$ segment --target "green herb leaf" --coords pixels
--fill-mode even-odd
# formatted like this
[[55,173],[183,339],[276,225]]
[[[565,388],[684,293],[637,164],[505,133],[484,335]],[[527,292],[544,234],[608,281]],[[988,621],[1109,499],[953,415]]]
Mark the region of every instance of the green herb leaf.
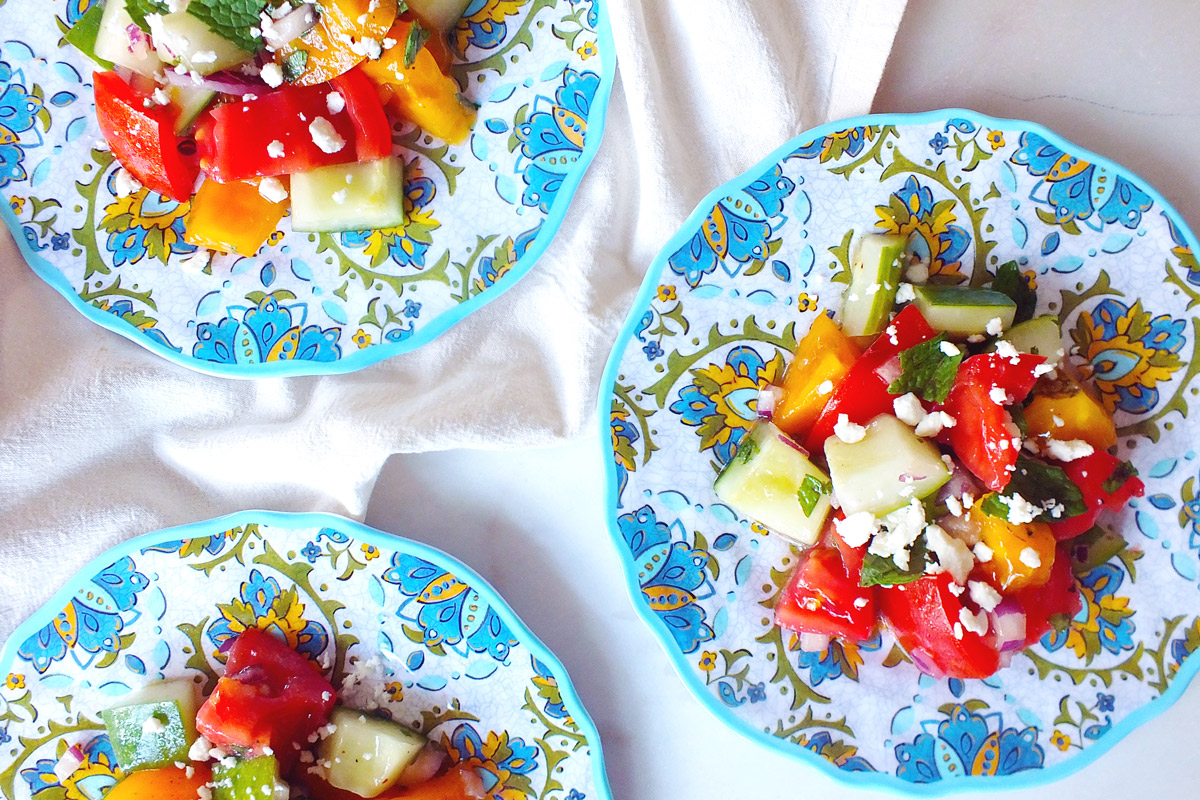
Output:
[[1119,464],[1108,478],[1104,482],[1102,487],[1105,492],[1110,495],[1116,494],[1125,484],[1128,480],[1137,476],[1138,472],[1131,463],[1126,461]]
[[1075,575],[1083,575],[1110,560],[1122,552],[1128,545],[1122,534],[1106,530],[1097,525],[1070,541],[1069,549],[1072,565],[1072,570]]
[[891,557],[884,557],[868,552],[864,560],[861,573],[860,586],[866,587],[876,585],[895,585],[913,582],[923,576],[927,562],[927,548],[924,533],[912,543],[909,552],[909,568],[903,569],[899,568]]
[[284,80],[289,83],[294,83],[304,74],[307,69],[308,52],[304,50],[296,50],[283,59],[282,65],[282,69]]
[[1009,498],[1017,494],[1036,507],[1043,508],[1057,503],[1062,505],[1063,511],[1059,517],[1052,516],[1047,510],[1036,515],[1034,520],[1045,522],[1076,516],[1086,512],[1087,508],[1080,490],[1071,480],[1062,469],[1021,454],[1008,484],[1001,495],[988,495],[981,504],[981,510],[992,516],[1007,519],[1009,507],[1001,498]]
[[424,46],[431,36],[431,32],[426,29],[418,22],[414,20],[405,43],[404,62],[405,67],[411,67],[414,63],[419,50]]
[[947,338],[940,334],[933,339],[902,351],[899,356],[902,370],[901,374],[888,388],[889,393],[896,395],[914,392],[929,402],[939,403],[945,400],[953,384],[963,356],[961,351],[951,357],[942,351],[941,345]]
[[980,503],[980,510],[989,515],[1003,519],[1007,519],[1009,511],[1009,506],[1000,499],[1000,495],[992,493],[985,496]]
[[165,14],[169,12],[166,3],[155,0],[126,0],[126,9],[135,25],[146,33],[150,32],[146,16],[150,14]]
[[756,441],[751,437],[746,437],[739,444],[736,453],[736,457],[743,465],[752,460],[759,449]]
[[1024,412],[1024,407],[1019,404],[1014,404],[1005,408],[1018,428],[1022,437],[1028,436],[1029,427]]
[[821,497],[829,495],[832,489],[831,484],[823,482],[814,476],[810,474],[805,476],[797,492],[797,498],[807,517],[811,516]]
[[100,28],[100,24],[104,11],[104,2],[92,4],[86,13],[66,32],[64,39],[93,61],[105,69],[112,69],[114,65],[111,61],[98,57],[95,53],[95,46]]
[[207,25],[214,33],[248,53],[255,53],[261,46],[261,36],[251,36],[250,29],[260,26],[260,14],[267,4],[261,0],[191,0],[185,11]]
[[399,0],[397,7],[397,17],[409,11],[409,6],[405,0]]
[[1027,278],[1023,275],[1017,262],[1011,261],[1003,264],[998,268],[992,285],[993,289],[1006,295],[1016,303],[1017,307],[1013,324],[1019,323],[1032,318],[1036,311],[1037,302],[1036,291],[1031,287]]

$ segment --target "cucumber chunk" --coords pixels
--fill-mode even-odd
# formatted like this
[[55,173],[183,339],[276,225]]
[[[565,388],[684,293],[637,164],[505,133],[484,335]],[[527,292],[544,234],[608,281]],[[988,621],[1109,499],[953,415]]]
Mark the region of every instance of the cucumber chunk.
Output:
[[[943,331],[952,337],[961,338],[972,335],[997,335],[1011,326],[1016,312],[1016,304],[1011,298],[997,291],[971,287],[929,286],[914,287],[914,304],[934,329]],[[992,320],[1000,319],[1001,330],[997,331]]]
[[747,437],[742,440],[736,453],[717,478],[714,489],[719,498],[736,510],[799,544],[808,545],[815,543],[821,532],[831,506],[829,477],[821,470],[773,424],[765,421],[758,423]]
[[188,71],[206,75],[242,64],[254,56],[217,34],[206,23],[184,10],[161,15],[148,14],[147,18],[159,58],[166,63],[183,65]]
[[196,738],[195,717],[198,707],[195,689],[190,680],[174,680],[153,684],[138,694],[127,699],[122,705],[102,711],[101,715],[120,767],[126,771],[164,767],[178,761],[188,761],[188,750]]
[[425,737],[395,722],[366,715],[362,712],[343,707],[336,707],[331,714],[331,721],[337,729],[320,743],[319,758],[328,765],[326,779],[332,786],[369,798],[380,794],[392,785],[407,766],[413,762],[426,744]]
[[177,112],[174,130],[177,135],[182,134],[188,130],[199,116],[211,103],[216,92],[196,86],[171,85],[165,88],[172,106],[176,108]]
[[867,235],[860,240],[850,267],[850,283],[847,289],[841,315],[841,328],[847,336],[874,336],[886,327],[898,290],[906,241],[905,237],[897,235]]
[[401,227],[407,223],[404,207],[403,165],[399,158],[393,156],[375,161],[329,166],[291,176],[292,226],[294,231],[327,232]]
[[130,29],[136,27],[127,9],[127,0],[107,0],[94,43],[93,52],[95,56],[143,75],[152,76],[162,68],[162,62],[153,48],[148,43],[142,48],[131,48]]
[[239,759],[229,766],[223,761],[216,764],[213,769],[212,800],[286,800],[290,794],[286,783],[281,780],[278,762],[274,755],[263,755],[248,759]]
[[834,490],[846,516],[865,510],[877,516],[888,513],[934,493],[949,479],[951,473],[936,447],[928,441],[917,436],[912,429],[893,416],[884,414],[876,417],[866,427],[865,435],[859,442],[847,443],[833,436],[825,442],[825,451]]
[[88,10],[67,32],[64,36],[65,40],[98,65],[105,69],[112,69],[114,65],[112,61],[98,56],[95,51],[104,13],[105,3],[98,3],[91,6]]
[[456,26],[466,8],[470,4],[470,0],[408,0],[407,6],[420,20],[425,25],[443,33]]
[[1003,337],[1020,352],[1044,356],[1048,365],[1057,366],[1065,355],[1065,351],[1057,317],[1053,315],[1042,315],[1014,325]]

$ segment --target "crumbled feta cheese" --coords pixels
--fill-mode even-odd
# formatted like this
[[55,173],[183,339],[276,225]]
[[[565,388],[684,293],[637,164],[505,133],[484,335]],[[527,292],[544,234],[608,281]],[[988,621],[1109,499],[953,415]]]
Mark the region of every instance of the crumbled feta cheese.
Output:
[[1004,328],[1002,320],[998,317],[994,317],[987,322],[985,329],[987,333],[992,336],[998,336],[1003,332]]
[[114,193],[116,197],[121,198],[127,197],[137,192],[142,188],[142,184],[130,173],[122,167],[119,167],[114,174]]
[[345,141],[327,119],[323,117],[317,117],[309,126],[309,131],[313,142],[325,153],[337,153],[345,147]]
[[1033,370],[1033,375],[1035,378],[1054,373],[1056,370],[1054,365],[1048,362],[1043,362],[1043,363],[1036,365]]
[[926,571],[931,573],[944,572],[950,573],[956,583],[963,584],[974,565],[975,560],[970,549],[960,540],[949,535],[939,525],[931,524],[924,528],[928,550],[937,558],[938,564],[927,567]]
[[287,199],[288,192],[279,179],[275,177],[266,177],[261,180],[258,189],[261,196],[273,203],[280,203]]
[[1028,501],[1019,494],[1014,492],[1011,496],[998,495],[996,499],[1008,506],[1007,521],[1016,525],[1032,522],[1041,510]]
[[963,507],[958,499],[951,495],[947,497],[945,501],[948,510],[954,517],[962,517],[964,513]]
[[901,303],[912,302],[915,298],[915,293],[912,284],[905,282],[901,282],[899,285],[896,296],[896,302]]
[[1045,453],[1051,458],[1061,462],[1069,462],[1092,455],[1095,449],[1088,442],[1076,439],[1066,440],[1046,439],[1043,443]]
[[261,69],[260,76],[267,85],[273,88],[280,86],[283,82],[283,75],[282,68],[277,64],[273,62],[267,62]]
[[866,427],[850,422],[847,414],[840,414],[834,428],[834,433],[838,439],[845,443],[850,444],[856,443],[860,441],[865,437]]
[[345,100],[340,93],[333,91],[326,96],[326,107],[330,114],[334,114],[341,113],[345,107]]
[[1052,421],[1055,427],[1063,427],[1065,423],[1063,419],[1056,415],[1052,415]]
[[982,611],[976,612],[972,612],[968,608],[964,607],[960,609],[959,618],[963,628],[968,631],[982,636],[987,633],[988,627],[988,618],[986,613]]
[[285,154],[285,147],[281,140],[272,140],[267,147],[267,153],[272,158],[282,158]]
[[961,640],[963,636],[963,627],[960,622],[956,621],[954,624],[953,631],[955,638]]
[[987,338],[981,334],[970,334],[967,338],[968,343],[975,344],[982,343]]
[[963,586],[957,583],[951,582],[947,587],[949,592],[956,597],[960,597],[965,590]]
[[195,52],[191,57],[191,61],[195,64],[211,64],[216,62],[217,58],[215,51],[210,50]]
[[972,507],[975,501],[974,496],[966,492],[964,492],[961,497],[962,505],[964,509],[968,509]]
[[929,414],[925,415],[915,429],[916,435],[920,437],[933,437],[939,434],[943,429],[956,426],[956,419],[944,411],[936,411]]
[[972,580],[967,583],[971,600],[979,606],[985,611],[990,611],[994,610],[1001,600],[1001,595],[992,587],[987,583],[983,581],[976,581]]
[[381,42],[383,50],[389,50],[396,46],[397,40],[389,37],[385,37]]
[[852,547],[859,547],[866,543],[876,532],[879,528],[878,520],[868,511],[859,511],[840,520],[835,520],[834,524],[837,533],[846,544]]
[[894,325],[890,325],[885,329],[885,333],[889,338],[889,342],[893,345],[899,345],[898,334],[898,330]]
[[143,734],[157,735],[167,731],[167,726],[163,719],[156,715],[151,715],[144,720],[141,727]]
[[197,787],[197,800],[212,800],[212,791],[210,785],[204,784]]
[[989,391],[988,395],[991,400],[998,405],[1008,405],[1010,401],[1009,395],[1007,393],[1002,387],[997,386],[993,386]]
[[925,282],[929,277],[929,271],[927,263],[914,257],[905,271],[904,276],[908,282],[920,284]]
[[152,98],[155,104],[162,106],[169,105],[171,101],[169,96],[165,90],[161,87],[156,87],[152,95]]
[[919,399],[914,393],[910,392],[893,399],[893,407],[896,417],[906,424],[915,427],[925,418],[926,412]]
[[833,389],[833,385],[832,381],[827,379],[816,387],[816,391],[819,396],[823,396],[831,393]]
[[347,195],[347,189],[341,189],[331,195],[331,199],[337,204],[340,205],[344,203]]
[[865,607],[869,603],[868,598],[864,597],[859,597],[855,599],[853,604],[855,608],[860,609]]
[[379,40],[369,37],[364,37],[358,41],[349,41],[349,49],[356,54],[372,60],[378,60],[382,53],[382,46]]
[[990,562],[994,554],[991,548],[982,542],[977,542],[973,549],[973,552],[977,560],[981,563],[986,563]]
[[961,350],[953,343],[947,340],[943,340],[939,345],[939,350],[945,355],[949,357],[953,357],[961,354]]
[[1002,358],[1018,358],[1020,354],[1012,344],[1006,340],[1001,340],[996,343],[996,354]]
[[196,273],[201,273],[209,265],[212,255],[211,251],[203,248],[199,248],[192,254],[184,258],[180,262],[180,266],[185,272]]
[[1038,569],[1041,565],[1041,560],[1039,555],[1032,547],[1027,547],[1022,550],[1019,555],[1019,559],[1021,563],[1033,569]]
[[881,526],[872,539],[867,552],[886,558],[891,558],[900,569],[909,569],[909,548],[925,528],[925,518],[924,507],[920,500],[914,498],[908,505],[890,513],[881,520]]

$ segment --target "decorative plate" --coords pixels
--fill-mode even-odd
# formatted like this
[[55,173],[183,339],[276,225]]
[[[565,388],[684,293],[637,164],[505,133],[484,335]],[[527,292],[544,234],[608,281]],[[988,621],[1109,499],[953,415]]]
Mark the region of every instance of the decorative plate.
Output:
[[[1040,784],[1079,769],[1178,697],[1200,664],[1188,655],[1200,644],[1200,464],[1196,459],[1200,321],[1189,311],[1200,302],[1196,240],[1161,196],[1133,174],[1035,125],[951,110],[914,115],[873,116],[825,125],[790,142],[745,175],[710,194],[653,263],[607,367],[600,402],[606,457],[607,517],[635,605],[666,648],[687,685],[718,717],[745,735],[846,782],[923,794]],[[886,633],[860,645],[834,643],[824,653],[804,653],[771,622],[772,606],[797,557],[791,546],[717,501],[712,480],[753,421],[758,387],[781,377],[793,347],[820,309],[839,306],[851,238],[868,231],[903,232],[931,258],[933,274],[979,283],[987,270],[1014,258],[1036,279],[1042,311],[1056,311],[1075,360],[1094,369],[1096,385],[1120,427],[1120,454],[1135,463],[1147,485],[1146,496],[1109,521],[1127,536],[1133,550],[1081,577],[1085,607],[1063,635],[1048,637],[989,680],[938,680],[919,674]]]
[[[218,647],[249,626],[272,630],[303,653],[332,668],[334,683],[351,702],[371,700],[442,744],[455,761],[467,761],[479,770],[491,799],[572,800],[610,798],[598,735],[559,662],[476,573],[441,552],[332,515],[271,513],[254,511],[162,531],[134,539],[98,557],[13,634],[0,655],[0,793],[11,800],[98,800],[116,778],[113,754],[98,713],[142,685],[165,678],[200,675],[210,690],[220,669]],[[88,759],[70,776],[60,780],[53,770],[63,751],[79,743]],[[347,674],[364,678],[360,685],[340,683]]]
[[89,318],[178,363],[212,374],[239,377],[334,373],[355,370],[426,343],[516,282],[547,248],[599,143],[616,64],[604,0],[472,0],[454,35],[467,60],[456,69],[468,97],[481,106],[476,127],[466,144],[451,147],[410,127],[396,134],[406,165],[406,204],[411,220],[405,228],[335,234],[293,234],[286,219],[255,258],[218,255],[202,271],[188,266],[195,248],[182,241],[183,217],[189,208],[144,189],[123,199],[114,195],[113,176],[117,167],[95,124],[91,88],[92,64],[60,38],[95,0],[0,0],[0,213],[32,268]]

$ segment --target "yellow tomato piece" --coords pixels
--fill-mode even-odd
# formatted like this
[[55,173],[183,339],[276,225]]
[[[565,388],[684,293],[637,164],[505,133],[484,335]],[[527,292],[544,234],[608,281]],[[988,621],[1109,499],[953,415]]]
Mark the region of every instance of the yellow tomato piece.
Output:
[[783,398],[775,409],[773,421],[782,430],[798,440],[805,438],[831,396],[831,391],[821,392],[820,388],[827,380],[832,387],[837,385],[860,356],[860,350],[827,315],[821,314],[814,321],[809,331],[797,346],[794,357],[783,379]]
[[200,788],[211,781],[211,772],[208,766],[201,763],[193,764],[192,775],[189,779],[186,771],[175,766],[131,772],[108,791],[104,796],[104,800],[195,800],[199,795]]
[[248,256],[254,255],[277,227],[287,207],[287,202],[273,202],[259,194],[259,180],[222,183],[209,179],[204,182],[192,200],[191,206],[184,221],[186,242],[211,250]]
[[328,0],[321,4],[322,13],[317,25],[299,39],[280,49],[274,58],[281,66],[297,52],[305,52],[304,70],[292,83],[299,85],[313,85],[325,82],[344,73],[366,59],[368,50],[364,40],[382,43],[397,16],[398,7],[397,0]]
[[419,126],[424,131],[453,145],[465,140],[474,125],[477,114],[476,109],[460,100],[458,83],[441,71],[435,57],[426,46],[418,49],[412,65],[405,65],[405,46],[412,23],[401,19],[394,24],[386,36],[399,44],[383,53],[380,59],[363,63],[363,71],[384,89],[389,102],[400,115]]
[[1098,450],[1106,450],[1118,443],[1115,424],[1101,402],[1086,388],[1060,370],[1058,380],[1040,382],[1033,398],[1024,411],[1029,436],[1046,436],[1059,440],[1079,439],[1087,442]]
[[980,509],[981,502],[976,502],[969,511],[971,521],[979,526],[981,542],[992,551],[991,559],[979,565],[988,575],[995,586],[1003,591],[1044,585],[1049,579],[1056,553],[1056,541],[1049,526],[1039,522],[1013,524],[1004,519],[987,514]]

